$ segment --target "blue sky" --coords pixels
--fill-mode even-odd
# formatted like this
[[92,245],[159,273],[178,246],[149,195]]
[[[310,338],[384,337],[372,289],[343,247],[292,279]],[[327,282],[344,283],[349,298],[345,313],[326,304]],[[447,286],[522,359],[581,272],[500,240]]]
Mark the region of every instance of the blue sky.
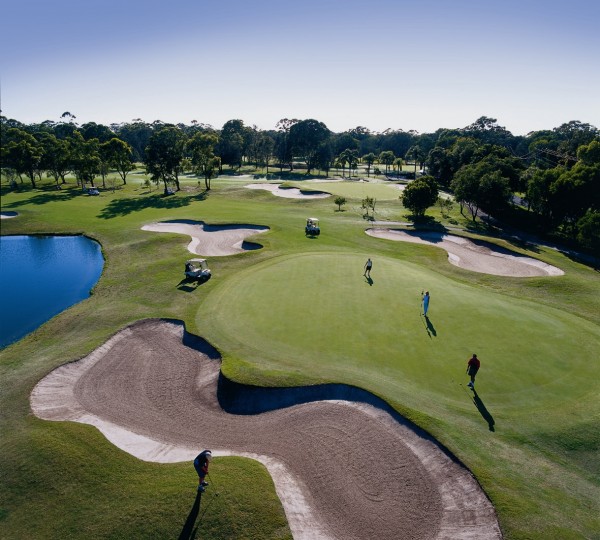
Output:
[[388,128],[429,132],[442,128],[464,127],[483,115],[492,117],[516,135],[554,127],[574,119],[600,127],[600,0],[549,2],[545,0],[304,0],[296,3],[283,0],[0,0],[0,83],[2,115],[28,123],[59,119],[62,112],[71,111],[80,123],[91,121],[100,123],[127,122],[135,118],[190,123],[193,119],[220,128],[228,120],[237,118],[263,129],[272,129],[281,118],[316,118],[337,133],[361,125],[378,132]]

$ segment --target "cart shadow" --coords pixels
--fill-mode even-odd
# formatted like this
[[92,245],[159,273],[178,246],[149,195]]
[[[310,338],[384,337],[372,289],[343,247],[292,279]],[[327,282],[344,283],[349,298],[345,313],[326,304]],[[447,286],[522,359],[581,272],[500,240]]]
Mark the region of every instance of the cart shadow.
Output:
[[176,288],[177,288],[182,291],[187,292],[193,292],[198,288],[200,284],[197,280],[192,280],[187,278],[183,278],[177,285]]

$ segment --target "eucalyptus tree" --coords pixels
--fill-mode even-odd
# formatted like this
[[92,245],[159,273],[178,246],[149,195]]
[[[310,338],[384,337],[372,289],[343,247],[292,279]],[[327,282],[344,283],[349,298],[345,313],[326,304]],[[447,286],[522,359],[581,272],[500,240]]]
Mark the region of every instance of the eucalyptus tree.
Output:
[[166,195],[169,191],[169,184],[174,183],[178,192],[180,189],[178,177],[182,161],[184,157],[184,135],[179,128],[172,126],[164,126],[155,131],[150,138],[147,146],[145,150],[145,159],[146,171],[157,185],[162,181],[164,184],[164,191]]
[[487,144],[499,145],[509,148],[515,148],[517,140],[505,127],[498,125],[497,120],[494,118],[483,116],[461,130],[468,136],[476,139],[482,143]]
[[118,138],[114,137],[101,145],[106,148],[109,165],[117,171],[125,186],[127,175],[136,168],[132,160],[133,154],[133,149],[129,144]]
[[33,188],[36,188],[35,175],[42,158],[43,152],[42,147],[34,136],[18,128],[8,128],[6,135],[6,144],[2,144],[2,167],[13,168],[19,175],[26,174],[29,178]]
[[279,163],[280,171],[282,171],[284,164],[288,166],[291,172],[293,169],[293,156],[289,138],[290,127],[300,121],[296,119],[289,119],[285,118],[278,121],[276,125],[277,134],[275,141],[274,154]]
[[329,176],[329,172],[334,162],[334,155],[332,146],[330,143],[330,139],[326,139],[318,148],[315,157],[315,166],[326,173],[326,176]]
[[509,179],[505,177],[489,163],[483,161],[478,163],[463,166],[456,174],[450,185],[456,198],[460,202],[462,214],[463,204],[467,205],[471,213],[474,222],[481,208],[489,214],[502,209],[507,206],[511,195]]
[[297,122],[290,127],[289,134],[289,141],[294,154],[300,157],[305,161],[307,168],[307,174],[310,174],[311,170],[315,167],[316,158],[320,147],[332,134],[325,124],[313,119],[308,119]]
[[72,170],[81,186],[84,190],[86,183],[90,183],[94,188],[94,181],[97,175],[101,172],[102,162],[100,155],[100,147],[98,139],[85,140],[79,131],[75,131],[71,140],[71,164]]
[[221,130],[219,141],[218,145],[216,149],[216,154],[221,158],[221,164],[226,164],[233,168],[237,168],[241,167],[248,137],[247,130],[242,120],[237,119],[227,121]]
[[43,152],[40,167],[47,172],[47,176],[53,177],[57,185],[66,183],[66,176],[71,168],[71,145],[69,139],[59,139],[52,133],[40,133],[38,137],[39,141],[42,146]]
[[192,165],[195,173],[204,175],[205,185],[207,191],[211,189],[211,179],[218,174],[220,163],[220,158],[215,155],[215,148],[218,144],[219,140],[219,136],[213,132],[198,132],[187,142],[187,148],[191,155]]
[[118,138],[129,144],[131,146],[133,153],[133,162],[145,162],[145,150],[154,131],[153,127],[139,119],[135,119],[130,123],[122,124],[116,131]]
[[115,136],[115,133],[108,127],[102,124],[98,124],[94,122],[89,122],[80,126],[79,130],[80,130],[85,140],[89,140],[95,138],[101,143],[107,142],[108,141]]

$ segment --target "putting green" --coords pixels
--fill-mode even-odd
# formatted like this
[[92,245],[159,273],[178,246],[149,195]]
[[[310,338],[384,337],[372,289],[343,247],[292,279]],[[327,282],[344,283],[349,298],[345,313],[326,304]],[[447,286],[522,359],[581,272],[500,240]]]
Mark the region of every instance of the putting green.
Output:
[[[363,266],[369,254],[343,253],[308,253],[273,258],[238,274],[213,290],[198,312],[197,325],[209,332],[205,335],[223,350],[266,370],[280,369],[311,374],[315,379],[340,381],[365,387],[389,396],[435,396],[436,400],[465,401],[457,382],[466,383],[466,360],[475,351],[483,361],[478,383],[499,407],[535,409],[557,406],[559,402],[598,390],[594,359],[600,347],[600,328],[571,315],[522,299],[510,298],[475,287],[455,282],[421,266],[391,258],[375,257],[371,285],[363,275]],[[421,292],[429,288],[432,297],[428,323],[421,315]]]
[[342,182],[291,182],[291,184],[300,189],[305,190],[313,190],[326,192],[336,196],[338,195],[353,199],[359,200],[368,197],[374,198],[379,201],[386,200],[398,200],[402,192],[397,184],[393,183],[384,183],[348,181]]

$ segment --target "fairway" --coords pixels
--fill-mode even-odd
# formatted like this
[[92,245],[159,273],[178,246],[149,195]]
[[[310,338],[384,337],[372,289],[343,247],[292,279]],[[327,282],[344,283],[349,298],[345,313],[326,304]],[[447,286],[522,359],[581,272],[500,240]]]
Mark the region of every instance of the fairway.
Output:
[[[389,258],[379,257],[375,260],[371,285],[362,274],[365,257],[354,254],[323,254],[309,253],[272,259],[236,276],[215,290],[202,308],[198,324],[210,328],[209,335],[224,350],[246,351],[245,359],[267,368],[298,368],[324,380],[340,380],[358,385],[368,381],[369,389],[379,392],[390,390],[420,396],[425,392],[437,395],[439,399],[454,399],[454,393],[448,390],[452,381],[466,381],[464,374],[466,360],[474,350],[484,360],[480,388],[505,408],[518,410],[523,407],[552,407],[557,395],[576,397],[599,386],[594,380],[596,354],[600,347],[600,332],[596,326],[555,310],[540,311],[533,302],[506,298],[488,291],[453,282],[421,267]],[[420,295],[425,288],[431,291],[432,299],[428,322],[421,316]],[[544,392],[531,392],[542,387]]]
[[[98,364],[99,378],[74,383],[84,397],[98,392],[96,413],[126,427],[140,414],[141,433],[169,445],[188,442],[189,452],[213,442],[216,449],[284,456],[283,449],[270,448],[268,441],[288,442],[289,449],[317,437],[325,459],[346,463],[349,453],[337,454],[342,438],[353,453],[353,432],[360,433],[363,447],[381,443],[371,466],[386,471],[400,443],[384,444],[385,436],[363,429],[367,422],[353,415],[343,430],[337,420],[325,421],[316,402],[306,409],[284,408],[265,415],[220,415],[216,402],[207,403],[212,419],[194,420],[201,403],[217,392],[201,390],[206,379],[196,373],[193,355],[183,369],[187,340],[204,339],[219,351],[221,374],[235,385],[286,387],[332,383],[375,394],[438,441],[477,481],[493,505],[505,538],[567,538],[597,530],[598,416],[598,276],[592,269],[543,246],[525,250],[511,244],[519,253],[564,270],[564,275],[528,277],[493,276],[451,265],[444,251],[431,246],[391,241],[367,235],[359,204],[364,190],[377,187],[393,193],[394,185],[348,182],[298,182],[302,187],[351,194],[346,209],[340,212],[332,200],[293,200],[244,189],[240,180],[226,180],[204,197],[192,183],[168,199],[135,183],[97,197],[82,197],[74,185],[59,191],[11,193],[8,208],[19,210],[17,218],[3,221],[3,234],[76,233],[83,231],[101,243],[107,265],[92,297],[59,315],[28,337],[2,351],[2,405],[7,414],[3,475],[9,480],[0,500],[9,513],[5,525],[15,539],[32,529],[48,537],[66,537],[89,521],[89,537],[110,537],[104,511],[88,505],[108,488],[106,502],[118,500],[121,507],[110,510],[120,524],[132,522],[127,531],[141,531],[147,522],[165,537],[177,536],[188,512],[189,487],[195,480],[187,462],[166,466],[138,461],[120,450],[90,427],[33,418],[28,399],[35,385],[56,367],[90,356],[112,358],[114,366]],[[208,240],[195,232],[152,233],[141,229],[150,223],[200,224],[215,237],[248,223],[262,248],[207,256],[214,277],[200,286],[182,281],[191,235],[202,254]],[[247,508],[259,508],[266,488],[274,504],[254,520],[264,525],[263,538],[275,538],[285,518],[272,487],[247,489]],[[214,538],[240,537],[227,531],[245,520],[229,508],[207,520],[207,530],[220,531]],[[190,336],[168,338],[145,320],[182,322]],[[474,393],[467,389],[466,361],[475,352],[482,362]],[[222,479],[237,489],[237,476],[226,452],[215,462]],[[306,216],[320,217],[323,234],[312,240],[303,234]],[[392,220],[403,219],[403,210],[393,198],[377,207]],[[275,414],[286,422],[287,432],[274,423],[253,446],[249,443]],[[154,478],[158,469],[177,478],[170,492]],[[249,475],[260,475],[260,486],[271,485],[267,472],[239,462]],[[380,475],[379,486],[394,487],[399,470]],[[429,319],[421,316],[421,292],[430,291]],[[337,493],[318,493],[336,515]],[[125,336],[119,350],[104,346],[115,335]],[[132,491],[137,473],[147,477],[138,494]],[[130,325],[147,330],[135,339],[127,339]],[[159,513],[166,498],[173,501],[168,518]],[[370,281],[363,275],[366,259],[374,261]],[[299,434],[290,414],[308,422]],[[396,497],[390,497],[390,509],[404,507]],[[319,475],[300,468],[306,482]],[[36,471],[37,484],[29,486],[30,472]],[[319,486],[333,485],[333,480],[319,478]],[[358,469],[339,478],[360,477]],[[139,407],[148,399],[155,400],[152,407]],[[463,219],[456,208],[452,219]],[[148,509],[133,521],[140,508]],[[44,515],[33,511],[43,505]],[[305,418],[304,410],[317,413]]]

